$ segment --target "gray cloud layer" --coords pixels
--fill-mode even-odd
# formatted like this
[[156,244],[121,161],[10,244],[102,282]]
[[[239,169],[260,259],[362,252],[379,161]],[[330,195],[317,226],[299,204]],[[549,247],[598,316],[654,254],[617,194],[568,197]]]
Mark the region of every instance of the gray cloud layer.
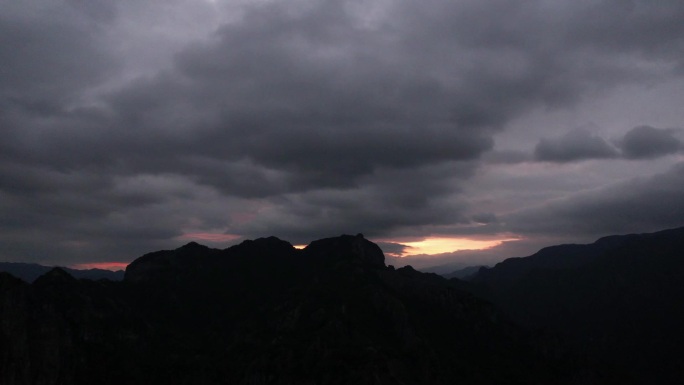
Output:
[[562,137],[555,139],[541,139],[535,148],[534,154],[536,159],[543,161],[561,162],[565,162],[588,159],[614,158],[617,154],[616,150],[609,145],[605,140],[594,134],[585,130],[577,130],[570,132]]
[[[537,108],[562,109],[623,84],[649,84],[682,74],[684,45],[684,6],[678,1],[609,1],[560,4],[537,1],[426,1],[421,3],[381,1],[205,2],[38,0],[29,3],[0,0],[0,121],[3,139],[0,143],[0,258],[64,261],[125,259],[167,244],[187,232],[225,232],[247,237],[276,234],[297,243],[342,232],[388,237],[396,233],[428,234],[435,227],[484,222],[499,215],[474,206],[462,191],[479,167],[483,155],[495,147],[494,137],[513,119]],[[588,132],[538,143],[537,159],[559,161],[614,156],[612,148],[596,134]],[[627,158],[647,158],[674,151],[660,141],[668,135],[641,129],[627,134],[619,146]]]
[[606,235],[614,233],[646,232],[668,227],[681,226],[684,215],[684,202],[681,198],[684,194],[684,163],[680,163],[663,173],[615,184],[596,190],[588,191],[549,201],[537,206],[524,209],[508,215],[504,220],[511,226],[511,230],[530,234],[556,234],[567,232],[585,236]]
[[649,126],[637,126],[628,131],[616,144],[619,150],[613,147],[603,138],[586,130],[575,130],[557,138],[544,138],[539,141],[534,150],[535,160],[562,163],[593,159],[603,159],[621,157],[628,159],[651,159],[678,153],[684,149],[682,142],[676,135],[683,133],[683,129],[662,129]]
[[669,129],[659,129],[648,126],[638,126],[629,131],[624,137],[620,143],[624,156],[630,159],[653,158],[675,153],[684,149],[682,143],[675,135],[677,131]]

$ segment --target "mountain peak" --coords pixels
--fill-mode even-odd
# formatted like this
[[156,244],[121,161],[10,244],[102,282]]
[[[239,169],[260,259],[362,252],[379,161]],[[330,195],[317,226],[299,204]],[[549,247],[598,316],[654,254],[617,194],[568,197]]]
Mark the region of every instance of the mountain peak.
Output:
[[204,245],[198,243],[194,241],[192,241],[180,247],[179,249],[207,249],[208,247]]
[[35,284],[41,286],[41,285],[62,284],[72,283],[77,281],[75,278],[62,268],[58,267],[54,267],[49,271],[38,278],[34,283]]
[[336,237],[317,240],[310,243],[304,250],[305,253],[320,258],[347,259],[354,263],[371,267],[385,267],[385,259],[384,254],[378,245],[364,238],[363,234],[357,234],[356,236],[348,235],[343,235]]
[[246,240],[237,245],[225,250],[231,250],[238,253],[248,255],[253,255],[276,254],[283,252],[285,253],[294,251],[294,248],[291,243],[280,239],[274,236],[271,236],[263,238],[258,238],[254,240]]
[[129,264],[126,270],[125,281],[145,281],[158,279],[176,281],[188,273],[202,270],[230,268],[234,263],[249,264],[256,266],[289,264],[308,263],[305,261],[326,262],[347,261],[359,266],[375,268],[384,268],[384,254],[378,245],[364,238],[363,234],[346,235],[314,241],[301,252],[290,243],[273,236],[251,240],[247,240],[223,250],[214,249],[192,242],[177,249],[148,253]]

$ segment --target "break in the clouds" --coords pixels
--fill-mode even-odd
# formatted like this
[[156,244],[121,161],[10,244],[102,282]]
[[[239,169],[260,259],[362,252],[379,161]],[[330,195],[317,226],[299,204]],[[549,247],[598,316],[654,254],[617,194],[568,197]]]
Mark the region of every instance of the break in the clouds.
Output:
[[[69,263],[129,260],[151,249],[174,247],[194,233],[200,239],[235,240],[275,234],[298,244],[323,236],[361,232],[374,239],[441,236],[501,235],[534,236],[509,213],[582,193],[583,189],[610,189],[612,184],[663,173],[664,162],[676,162],[681,146],[677,131],[639,128],[625,133],[625,127],[682,127],[682,111],[668,107],[681,98],[670,86],[683,82],[684,6],[680,1],[603,1],[563,3],[533,0],[487,2],[431,0],[418,3],[382,0],[212,1],[161,1],[0,0],[0,130],[0,255],[1,259]],[[535,167],[534,158],[560,169],[539,178],[539,187],[492,176],[512,167]],[[605,162],[615,165],[572,176],[575,161]],[[625,176],[626,163],[639,163],[640,175]],[[658,196],[644,189],[643,202]],[[533,159],[523,153],[536,145]],[[620,107],[638,103],[640,110]],[[673,223],[663,216],[662,226]]]

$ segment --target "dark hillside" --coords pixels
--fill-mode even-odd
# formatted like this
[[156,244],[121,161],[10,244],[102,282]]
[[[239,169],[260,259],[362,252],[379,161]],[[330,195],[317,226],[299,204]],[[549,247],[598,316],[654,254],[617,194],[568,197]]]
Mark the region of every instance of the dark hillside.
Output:
[[192,243],[178,249],[147,254],[130,265],[123,283],[78,281],[56,269],[29,285],[6,275],[0,276],[0,342],[0,381],[3,385],[36,384],[407,384],[538,384],[591,383],[592,373],[567,356],[556,342],[533,336],[507,321],[490,303],[461,290],[437,275],[420,273],[408,267],[396,270],[385,266],[382,250],[359,235],[318,240],[302,251],[295,249],[288,243],[272,237],[249,241],[225,250],[216,250]]
[[[591,245],[576,245],[547,248],[530,257],[505,261],[490,269],[482,269],[473,281],[480,285],[481,292],[517,321],[530,327],[562,332],[578,348],[587,352],[623,383],[645,384],[657,379],[656,383],[684,383],[684,369],[680,366],[684,351],[684,283],[684,227],[655,233],[603,238]],[[568,258],[576,258],[576,263],[568,262]]]

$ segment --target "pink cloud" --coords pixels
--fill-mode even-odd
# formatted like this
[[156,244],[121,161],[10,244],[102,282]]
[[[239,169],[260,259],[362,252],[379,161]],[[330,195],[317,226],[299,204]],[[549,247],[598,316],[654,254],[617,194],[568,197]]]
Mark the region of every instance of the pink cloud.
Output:
[[115,271],[121,270],[125,270],[129,263],[121,262],[97,262],[95,263],[90,263],[76,264],[71,266],[71,268],[76,269],[82,270],[93,269],[101,269]]

